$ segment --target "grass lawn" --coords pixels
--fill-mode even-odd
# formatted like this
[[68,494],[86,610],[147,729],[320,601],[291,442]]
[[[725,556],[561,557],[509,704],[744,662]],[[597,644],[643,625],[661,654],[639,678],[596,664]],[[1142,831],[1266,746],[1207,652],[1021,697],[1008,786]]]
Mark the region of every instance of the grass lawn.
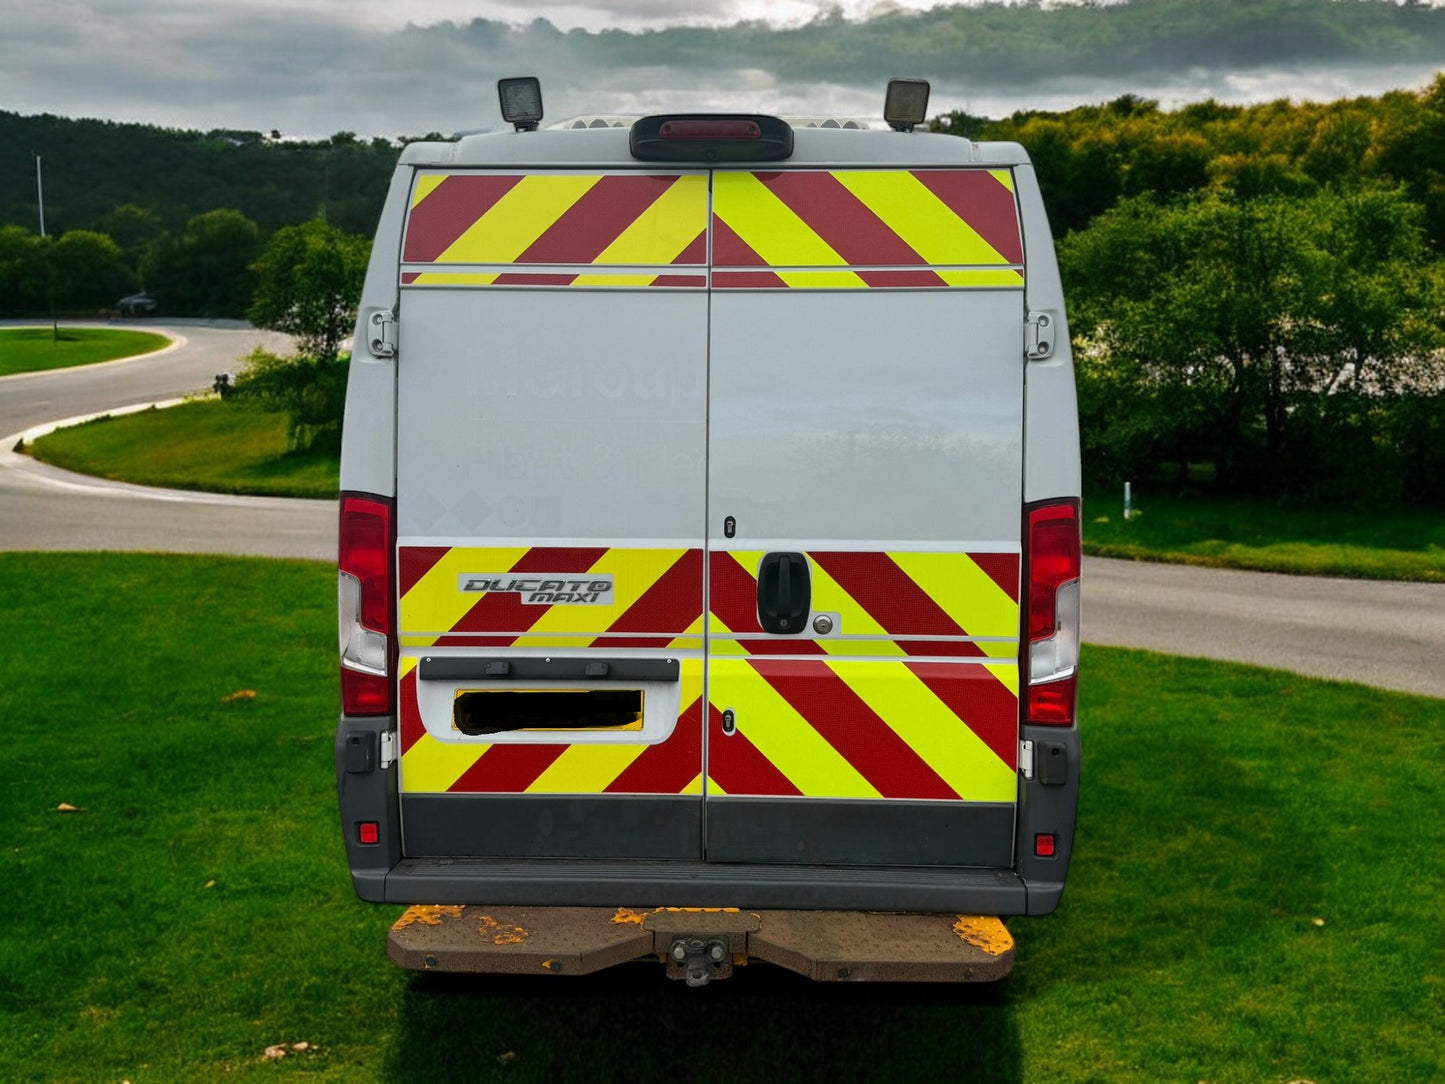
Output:
[[1124,521],[1120,494],[1087,496],[1084,502],[1084,552],[1099,556],[1165,561],[1279,572],[1389,579],[1445,581],[1445,517],[1438,512],[1355,512],[1339,509],[1292,507],[1244,499],[1134,495],[1134,516]]
[[[817,986],[760,964],[700,992],[663,979],[660,966],[633,966],[585,979],[415,976],[384,959],[385,928],[401,909],[360,904],[350,891],[334,808],[334,573],[326,564],[152,555],[0,554],[0,712],[10,735],[0,866],[10,911],[0,931],[0,1079],[7,1081],[162,1081],[311,1079],[332,1081],[900,1079],[1078,1082],[1395,1082],[1445,1079],[1445,873],[1440,770],[1445,703],[1216,663],[1086,647],[1082,690],[1085,749],[1079,842],[1069,889],[1057,915],[1009,922],[1020,947],[1014,974],[997,987]],[[264,1049],[281,1042],[311,1046],[268,1063]]]
[[0,376],[85,365],[149,353],[165,347],[171,340],[167,336],[151,332],[115,329],[60,327],[58,343],[51,327],[0,329]]
[[244,404],[205,398],[170,408],[101,419],[56,431],[35,441],[30,450],[37,458],[69,470],[145,485],[229,493],[320,498],[334,497],[338,492],[339,460],[333,453],[289,454],[285,416]]

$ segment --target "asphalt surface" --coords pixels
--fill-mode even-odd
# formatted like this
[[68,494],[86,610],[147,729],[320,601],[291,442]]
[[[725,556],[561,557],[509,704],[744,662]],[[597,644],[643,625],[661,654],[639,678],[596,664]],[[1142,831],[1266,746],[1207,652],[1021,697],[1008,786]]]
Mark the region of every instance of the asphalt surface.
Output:
[[165,332],[178,340],[172,349],[136,359],[0,378],[0,479],[0,550],[142,550],[335,559],[335,502],[236,497],[134,487],[60,471],[12,452],[18,436],[34,427],[133,405],[169,400],[208,389],[219,372],[235,372],[242,357],[258,344],[283,353],[290,345],[287,337],[234,322],[169,322],[138,320],[116,325]]
[[[36,426],[125,406],[167,400],[208,388],[217,372],[235,370],[238,359],[258,343],[284,351],[286,339],[237,324],[136,321],[126,325],[164,330],[184,340],[170,351],[140,359],[0,379],[0,435],[8,436],[0,450],[0,550],[142,550],[335,559],[335,502],[230,497],[132,487],[59,471],[11,452],[15,436]],[[1445,698],[1445,585],[1299,577],[1089,558],[1084,563],[1084,637],[1088,642],[1260,665]]]

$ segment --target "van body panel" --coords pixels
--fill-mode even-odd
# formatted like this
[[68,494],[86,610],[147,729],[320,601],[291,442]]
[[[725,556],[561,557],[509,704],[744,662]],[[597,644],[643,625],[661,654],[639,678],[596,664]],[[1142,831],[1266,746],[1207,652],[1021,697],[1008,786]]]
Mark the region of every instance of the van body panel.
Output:
[[793,158],[767,167],[663,168],[630,159],[624,129],[492,134],[406,148],[383,215],[362,305],[395,314],[396,356],[354,363],[343,455],[343,486],[395,498],[395,763],[382,759],[388,788],[365,787],[338,768],[346,824],[378,818],[391,869],[347,835],[359,893],[388,900],[968,909],[1006,914],[1037,910],[1021,870],[1040,883],[1037,908],[1053,907],[1067,862],[1025,856],[1023,829],[1054,830],[1077,788],[1040,793],[1020,772],[1020,622],[1027,602],[1023,502],[1078,495],[1077,430],[1066,325],[1049,358],[1024,359],[1030,312],[1064,313],[1061,287],[1035,178],[1021,147],[921,134],[797,129]]

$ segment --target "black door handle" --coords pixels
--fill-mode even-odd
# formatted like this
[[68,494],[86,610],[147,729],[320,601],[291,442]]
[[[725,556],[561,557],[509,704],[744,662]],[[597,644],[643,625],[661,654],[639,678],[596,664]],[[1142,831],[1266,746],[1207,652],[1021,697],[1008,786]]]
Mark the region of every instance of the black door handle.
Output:
[[757,605],[760,626],[767,632],[785,635],[796,634],[804,630],[811,607],[811,587],[809,565],[805,554],[789,552],[773,552],[765,555],[759,568]]

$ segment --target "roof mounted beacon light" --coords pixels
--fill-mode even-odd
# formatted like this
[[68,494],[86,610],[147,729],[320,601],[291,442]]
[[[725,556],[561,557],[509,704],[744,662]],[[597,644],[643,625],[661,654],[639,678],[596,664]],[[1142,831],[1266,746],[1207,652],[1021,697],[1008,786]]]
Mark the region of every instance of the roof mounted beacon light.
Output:
[[542,98],[539,79],[535,77],[502,78],[497,83],[503,120],[513,125],[517,132],[536,130],[543,116]]
[[925,121],[930,90],[930,84],[926,79],[896,78],[888,81],[884,110],[885,119],[893,130],[907,132]]

